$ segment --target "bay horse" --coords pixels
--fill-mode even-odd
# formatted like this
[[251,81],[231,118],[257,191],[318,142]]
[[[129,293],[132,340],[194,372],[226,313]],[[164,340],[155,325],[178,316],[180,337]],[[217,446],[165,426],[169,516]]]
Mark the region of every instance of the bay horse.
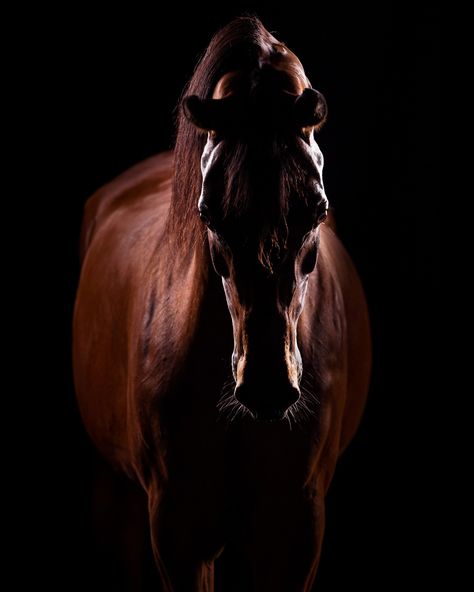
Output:
[[73,356],[76,393],[84,425],[100,454],[115,471],[138,483],[146,495],[151,545],[161,587],[165,592],[214,590],[214,561],[228,544],[239,551],[239,569],[249,575],[244,590],[283,592],[311,591],[316,574],[324,529],[324,499],[338,459],[357,429],[366,400],[371,362],[369,323],[363,291],[354,266],[331,226],[322,176],[323,157],[314,137],[326,116],[326,100],[311,85],[298,58],[254,17],[243,17],[228,24],[214,36],[182,96],[175,151],[162,153],[135,166],[96,192],[86,204],[81,239],[82,267],[75,308]]

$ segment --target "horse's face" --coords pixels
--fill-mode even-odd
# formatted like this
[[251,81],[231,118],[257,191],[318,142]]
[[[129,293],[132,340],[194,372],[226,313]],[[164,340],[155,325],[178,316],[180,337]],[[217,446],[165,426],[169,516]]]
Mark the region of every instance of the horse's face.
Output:
[[247,130],[243,137],[213,131],[209,133],[201,159],[202,189],[198,204],[198,212],[207,229],[211,257],[215,271],[221,276],[228,308],[232,319],[234,340],[232,370],[236,385],[235,397],[256,419],[269,420],[281,419],[300,397],[300,384],[303,368],[297,341],[297,325],[304,306],[309,276],[316,267],[319,242],[319,225],[326,216],[327,204],[322,178],[323,158],[311,128],[299,128],[295,131],[276,134],[271,130],[255,132]]

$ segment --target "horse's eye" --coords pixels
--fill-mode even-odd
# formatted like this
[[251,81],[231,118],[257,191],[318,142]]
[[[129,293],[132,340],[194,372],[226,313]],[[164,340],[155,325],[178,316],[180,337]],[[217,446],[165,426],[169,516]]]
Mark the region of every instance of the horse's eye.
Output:
[[325,210],[319,213],[318,215],[317,222],[320,223],[321,223],[326,220],[326,219],[328,215],[328,211],[326,208]]
[[303,275],[307,275],[311,273],[314,269],[316,264],[317,256],[317,247],[316,242],[312,241],[309,247],[306,251],[301,262],[301,272]]
[[202,204],[199,208],[199,214],[201,221],[205,224],[209,226],[210,224],[210,215],[208,207],[204,204]]

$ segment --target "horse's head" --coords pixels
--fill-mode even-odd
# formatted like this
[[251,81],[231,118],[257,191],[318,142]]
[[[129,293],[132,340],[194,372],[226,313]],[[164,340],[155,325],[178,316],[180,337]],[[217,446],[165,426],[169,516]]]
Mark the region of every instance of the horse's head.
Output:
[[[319,224],[326,218],[328,204],[322,181],[323,156],[314,138],[314,131],[325,119],[326,105],[321,94],[301,83],[301,78],[292,76],[271,64],[264,64],[252,73],[230,72],[218,82],[211,100],[190,96],[184,102],[185,115],[208,135],[201,159],[202,189],[197,208],[202,221],[207,228],[209,246],[214,269],[221,276],[228,307],[233,323],[234,346],[232,368],[235,381],[235,398],[259,420],[283,419],[287,410],[299,400],[302,363],[297,341],[297,324],[303,309],[309,276],[316,266],[319,241]],[[279,44],[279,53],[288,51]]]

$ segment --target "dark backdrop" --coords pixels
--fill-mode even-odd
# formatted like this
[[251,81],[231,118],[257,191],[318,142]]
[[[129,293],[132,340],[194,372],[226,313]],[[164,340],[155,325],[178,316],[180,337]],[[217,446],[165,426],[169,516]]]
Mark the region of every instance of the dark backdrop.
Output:
[[[439,172],[438,115],[440,91],[436,68],[438,56],[436,18],[429,9],[397,15],[387,3],[372,9],[334,2],[313,4],[291,3],[280,9],[251,8],[300,58],[314,86],[326,95],[330,116],[318,139],[326,158],[325,181],[328,198],[335,209],[339,233],[356,263],[367,292],[374,338],[374,369],[368,408],[356,439],[341,460],[327,500],[327,527],[317,590],[336,590],[348,585],[382,591],[396,581],[401,585],[414,565],[428,520],[417,484],[429,465],[427,446],[413,448],[408,435],[418,428],[412,410],[424,408],[431,395],[433,332],[439,244],[439,201],[436,178]],[[33,201],[41,200],[45,224],[33,260],[41,273],[36,281],[42,326],[34,346],[38,369],[28,389],[34,436],[28,455],[39,497],[25,506],[27,527],[18,529],[20,550],[33,549],[38,564],[33,577],[57,590],[94,588],[90,565],[90,525],[87,518],[88,493],[92,477],[93,452],[81,426],[75,406],[70,363],[71,316],[78,277],[78,239],[83,203],[94,190],[134,163],[173,144],[175,106],[199,56],[218,27],[250,7],[233,2],[216,9],[169,7],[166,18],[158,11],[127,7],[103,12],[83,7],[50,14],[42,8],[31,46],[29,89],[38,99],[35,115],[40,131],[27,138],[35,164],[41,163]]]

